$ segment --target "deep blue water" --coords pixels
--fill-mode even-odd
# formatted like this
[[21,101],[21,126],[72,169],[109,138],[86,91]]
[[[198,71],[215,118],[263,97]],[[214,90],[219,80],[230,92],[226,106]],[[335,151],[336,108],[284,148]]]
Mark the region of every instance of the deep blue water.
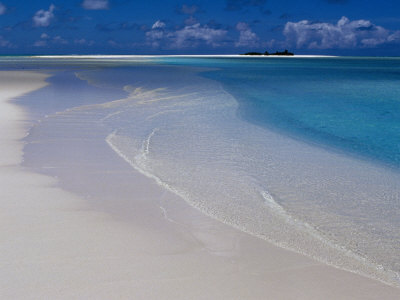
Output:
[[221,82],[226,90],[238,100],[240,105],[238,114],[247,121],[285,132],[293,136],[373,159],[397,168],[400,167],[400,59],[396,58],[271,58],[267,59],[253,58],[236,59],[168,58],[162,60],[169,64],[198,66],[218,69],[201,74],[206,77]]

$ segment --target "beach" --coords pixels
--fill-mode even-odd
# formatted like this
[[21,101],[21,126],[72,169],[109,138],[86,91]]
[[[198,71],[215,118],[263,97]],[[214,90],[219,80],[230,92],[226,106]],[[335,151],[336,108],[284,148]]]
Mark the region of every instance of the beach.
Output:
[[[1,212],[0,297],[6,299],[248,299],[395,299],[400,298],[400,289],[374,279],[330,266],[307,256],[278,247],[269,242],[234,228],[206,215],[191,205],[172,189],[164,186],[138,166],[133,168],[126,156],[109,145],[123,149],[124,141],[115,139],[119,132],[112,135],[104,125],[108,120],[125,113],[121,110],[110,110],[134,100],[161,107],[169,95],[138,91],[128,87],[130,97],[122,99],[111,99],[105,104],[97,103],[91,106],[67,107],[43,117],[46,113],[35,112],[41,118],[32,120],[32,113],[22,106],[14,103],[17,98],[23,98],[25,103],[30,100],[28,93],[49,87],[50,72],[16,71],[1,71],[0,123],[0,186]],[[84,71],[77,78],[96,84]],[[149,153],[150,135],[144,148],[144,155]],[[154,111],[147,118],[156,118]]]

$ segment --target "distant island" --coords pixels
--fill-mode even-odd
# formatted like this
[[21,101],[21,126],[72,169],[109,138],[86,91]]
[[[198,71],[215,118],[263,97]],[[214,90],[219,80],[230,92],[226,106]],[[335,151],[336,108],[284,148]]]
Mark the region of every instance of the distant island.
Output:
[[289,50],[285,50],[282,52],[277,51],[274,53],[270,53],[267,51],[263,52],[265,53],[257,52],[248,52],[240,55],[258,56],[293,56],[294,54],[294,53],[287,51]]

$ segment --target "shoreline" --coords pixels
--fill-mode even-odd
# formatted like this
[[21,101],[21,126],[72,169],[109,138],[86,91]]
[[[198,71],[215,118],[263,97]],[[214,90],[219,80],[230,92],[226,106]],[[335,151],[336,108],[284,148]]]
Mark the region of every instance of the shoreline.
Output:
[[339,56],[321,55],[303,55],[281,56],[271,55],[267,56],[261,55],[254,55],[256,56],[237,54],[229,54],[225,55],[44,55],[30,56],[37,58],[60,58],[58,59],[67,58],[73,58],[77,59],[80,58],[85,59],[120,58],[141,58],[174,57],[181,57],[210,58],[214,57],[217,58],[239,58],[237,57],[243,58],[247,57],[260,58],[281,57],[286,58],[334,58]]
[[[311,259],[275,246],[207,217],[178,197],[160,187],[153,181],[134,170],[109,148],[100,128],[82,132],[79,123],[69,118],[62,119],[58,113],[59,126],[53,129],[57,140],[45,139],[33,145],[39,153],[44,150],[51,151],[32,158],[32,149],[24,152],[30,169],[21,168],[22,153],[8,157],[2,155],[0,174],[7,193],[1,197],[4,228],[0,235],[9,241],[4,247],[6,255],[2,254],[1,291],[5,298],[49,297],[66,298],[133,297],[137,299],[156,298],[168,299],[207,298],[213,297],[227,299],[263,299],[267,296],[277,299],[333,299],[348,297],[354,299],[396,298],[400,291],[374,280],[319,263]],[[0,131],[3,142],[14,154],[17,146],[22,152],[24,131],[16,124],[27,118],[18,114],[16,106],[7,100],[0,103],[1,107],[12,106],[9,115],[15,117],[5,120],[7,130]],[[9,98],[20,96],[16,90],[22,86],[19,78],[2,88],[16,91]],[[61,150],[65,151],[66,159],[48,159]],[[44,79],[38,75],[37,89],[44,86]],[[58,175],[57,180],[52,176],[38,174],[50,172]],[[87,117],[78,115],[76,121],[85,121]],[[21,76],[33,72],[20,72]],[[66,140],[73,135],[74,141]],[[81,154],[77,158],[73,152]]]

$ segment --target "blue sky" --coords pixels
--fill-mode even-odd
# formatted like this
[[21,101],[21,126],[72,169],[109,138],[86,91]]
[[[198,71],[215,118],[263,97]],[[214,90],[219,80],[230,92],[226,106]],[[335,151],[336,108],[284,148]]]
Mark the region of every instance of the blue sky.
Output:
[[376,0],[237,0],[169,1],[149,0],[145,1],[123,0],[34,0],[30,2],[17,0],[0,0],[0,54],[233,54],[248,51],[271,51],[288,49],[300,54],[371,55],[400,55],[400,2],[392,0],[388,1]]

